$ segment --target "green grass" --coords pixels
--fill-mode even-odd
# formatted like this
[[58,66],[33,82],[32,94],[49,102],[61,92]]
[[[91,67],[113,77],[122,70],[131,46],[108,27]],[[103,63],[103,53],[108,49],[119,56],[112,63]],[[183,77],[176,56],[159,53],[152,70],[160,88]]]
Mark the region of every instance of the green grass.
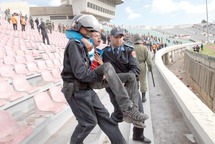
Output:
[[212,47],[215,47],[215,44],[207,44],[207,46],[206,44],[201,52],[200,50],[200,53],[210,56],[215,57],[215,48],[213,49],[208,47],[214,46]]

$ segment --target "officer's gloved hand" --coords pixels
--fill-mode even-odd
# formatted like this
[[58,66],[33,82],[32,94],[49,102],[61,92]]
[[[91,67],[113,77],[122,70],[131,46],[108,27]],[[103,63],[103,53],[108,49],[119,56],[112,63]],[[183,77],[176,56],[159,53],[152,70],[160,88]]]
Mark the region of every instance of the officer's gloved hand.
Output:
[[152,71],[152,65],[148,65],[148,71]]

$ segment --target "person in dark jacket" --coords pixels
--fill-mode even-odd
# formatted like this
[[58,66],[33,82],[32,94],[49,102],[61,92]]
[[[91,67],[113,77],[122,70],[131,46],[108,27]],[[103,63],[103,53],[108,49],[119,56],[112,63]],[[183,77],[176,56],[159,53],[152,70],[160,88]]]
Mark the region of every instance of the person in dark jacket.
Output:
[[[70,144],[82,144],[84,140],[98,123],[100,127],[109,138],[112,144],[127,144],[121,133],[118,127],[118,124],[111,119],[107,110],[101,102],[98,96],[94,90],[89,87],[89,83],[98,82],[104,79],[103,75],[99,75],[94,71],[92,71],[90,65],[90,61],[86,47],[81,44],[81,42],[75,39],[70,39],[66,47],[64,55],[63,65],[63,69],[61,74],[63,81],[63,86],[62,91],[78,122],[78,124],[75,129],[72,135],[70,140]],[[90,33],[94,31],[98,31],[99,24],[97,20],[94,16],[90,15],[78,15],[73,18],[72,23],[72,29],[76,31],[86,38],[89,38]]]
[[[124,35],[124,31],[120,28],[113,28],[110,33],[110,46],[106,47],[104,50],[103,57],[103,61],[104,63],[109,62],[113,65],[114,68],[117,73],[134,73],[138,80],[138,77],[140,73],[139,64],[136,58],[136,54],[133,48],[133,47],[124,44],[123,41]],[[114,107],[114,111],[111,116],[116,122],[122,122],[123,120],[123,114],[121,109],[116,101],[116,97],[110,88],[105,88],[108,93],[110,97],[112,103]],[[144,128],[133,127],[133,140],[142,142],[147,143],[152,143],[149,139],[144,136]],[[138,98],[138,103],[139,109],[142,113],[143,111],[143,107],[142,102],[139,91],[137,92]]]
[[48,45],[50,45],[49,38],[48,36],[46,27],[44,22],[42,21],[38,28],[39,34],[40,32],[41,31],[43,43],[45,44],[45,38],[46,40]]

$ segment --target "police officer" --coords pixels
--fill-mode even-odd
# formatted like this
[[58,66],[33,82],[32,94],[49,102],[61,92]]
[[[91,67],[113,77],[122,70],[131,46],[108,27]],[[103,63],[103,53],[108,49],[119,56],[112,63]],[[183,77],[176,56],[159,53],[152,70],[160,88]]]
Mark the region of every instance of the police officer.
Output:
[[144,103],[146,100],[145,94],[147,90],[146,75],[146,64],[147,62],[148,70],[151,71],[152,69],[152,61],[151,56],[148,50],[143,44],[143,40],[141,36],[142,35],[136,34],[135,33],[133,40],[134,38],[134,46],[133,44],[136,53],[136,57],[139,62],[140,72],[139,78],[140,82],[140,89],[142,96],[142,102]]
[[[138,77],[139,73],[140,75],[140,70],[138,66],[138,62],[135,57],[136,57],[135,51],[133,51],[133,48],[127,45],[123,44],[124,31],[122,29],[118,28],[113,28],[110,33],[110,46],[109,46],[104,49],[103,60],[105,62],[109,62],[112,64],[115,69],[117,73],[125,73],[130,72],[128,73],[133,73]],[[122,112],[118,104],[117,105],[116,99],[114,94],[111,90],[110,88],[106,88],[107,91],[110,97],[112,103],[114,107],[114,111],[111,116],[116,122],[122,122]],[[152,142],[143,135],[144,128],[140,128],[134,127],[133,130],[133,140],[147,143],[151,143]],[[139,109],[142,113],[143,112],[143,108],[139,92],[137,92],[138,96],[138,101]]]
[[[121,133],[118,127],[118,124],[111,119],[108,112],[103,105],[99,99],[97,95],[87,84],[90,83],[104,80],[103,79],[103,75],[99,75],[90,69],[90,61],[86,47],[82,45],[80,41],[73,39],[71,39],[68,43],[65,50],[63,64],[63,69],[61,74],[63,81],[63,86],[62,90],[78,122],[78,124],[75,129],[71,137],[70,144],[81,144],[87,136],[93,129],[98,123],[100,127],[105,133],[109,138],[112,144],[127,144]],[[88,39],[91,32],[99,30],[99,24],[97,20],[94,16],[90,15],[78,15],[73,18],[72,23],[72,29],[76,31]]]
[[39,34],[40,32],[41,31],[43,43],[45,44],[45,38],[47,40],[47,44],[50,45],[49,41],[49,37],[48,36],[46,27],[44,22],[42,20],[41,23],[38,28]]

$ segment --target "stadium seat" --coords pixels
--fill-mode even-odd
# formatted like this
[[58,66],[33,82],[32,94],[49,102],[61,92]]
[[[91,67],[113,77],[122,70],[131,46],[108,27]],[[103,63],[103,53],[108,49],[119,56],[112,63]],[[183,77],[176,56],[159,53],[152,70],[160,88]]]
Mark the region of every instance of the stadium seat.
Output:
[[0,99],[9,101],[13,101],[18,99],[26,95],[26,93],[24,92],[18,92],[13,89],[12,85],[11,85],[6,81],[4,82],[0,82],[0,94],[1,92],[0,97]]
[[29,76],[30,75],[36,74],[35,73],[28,71],[25,64],[18,63],[14,65],[15,72],[18,74],[22,74],[27,75]]
[[14,65],[16,62],[14,58],[10,56],[5,56],[3,59],[5,64],[10,65]]
[[33,129],[33,128],[27,125],[17,123],[14,119],[9,112],[2,110],[0,110],[0,132],[1,130],[0,139],[0,143],[3,144],[19,144],[27,137],[32,133]]
[[14,76],[16,74],[15,71],[14,71],[12,66],[3,64],[4,65],[1,65],[0,73],[2,77],[8,77],[6,78]]
[[56,67],[55,66],[52,60],[45,60],[45,62],[48,68],[52,69]]
[[15,55],[15,59],[17,63],[21,63],[26,64],[27,61],[26,61],[25,57],[21,55],[17,55],[16,57]]
[[32,54],[29,54],[25,56],[27,62],[34,62],[35,60]]
[[60,68],[62,65],[59,59],[54,59],[52,60],[55,65]]
[[43,70],[40,70],[37,66],[35,62],[28,62],[26,65],[28,70],[31,72],[41,72]]
[[14,88],[18,91],[24,92],[28,92],[30,94],[35,92],[39,90],[39,87],[30,85],[26,79],[27,78],[23,75],[16,75],[12,77]]
[[40,70],[48,70],[49,69],[46,65],[45,61],[38,60],[37,62],[36,60],[37,65]]
[[52,71],[51,72],[54,77],[58,79],[61,79],[61,71],[59,69],[55,68],[54,68],[50,70]]
[[39,93],[35,95],[34,94],[34,99],[36,106],[39,111],[46,112],[50,112],[56,114],[62,110],[67,106],[67,104],[61,103],[59,103],[53,102],[47,92],[41,92],[43,93]]
[[61,87],[59,86],[52,86],[48,91],[50,95],[54,102],[62,102],[67,103],[66,99],[65,99],[64,95],[61,91]]
[[0,100],[0,107],[4,106],[7,102],[8,101],[2,100]]
[[54,78],[50,71],[44,70],[46,71],[42,71],[41,74],[43,80],[47,82],[52,82],[56,83],[60,81],[62,79],[58,78]]

